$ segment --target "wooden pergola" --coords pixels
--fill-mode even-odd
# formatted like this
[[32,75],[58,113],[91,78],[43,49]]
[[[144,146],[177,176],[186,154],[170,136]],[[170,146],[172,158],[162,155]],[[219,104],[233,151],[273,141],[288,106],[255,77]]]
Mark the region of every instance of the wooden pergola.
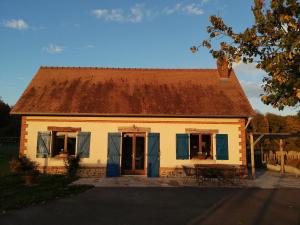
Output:
[[289,138],[292,137],[300,137],[300,132],[282,133],[252,133],[251,131],[250,136],[250,140],[251,160],[251,174],[253,179],[255,179],[255,170],[254,151],[255,145],[259,143],[261,141],[268,138],[271,139],[279,139],[280,157],[281,172],[283,175],[284,171],[284,164],[283,145],[283,139]]

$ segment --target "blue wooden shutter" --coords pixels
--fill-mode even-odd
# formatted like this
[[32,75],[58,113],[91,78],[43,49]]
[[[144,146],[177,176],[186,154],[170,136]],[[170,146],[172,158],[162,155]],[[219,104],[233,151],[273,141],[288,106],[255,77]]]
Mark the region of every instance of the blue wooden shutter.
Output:
[[160,158],[160,134],[158,133],[149,133],[148,136],[148,149],[147,168],[147,173],[148,177],[159,177]]
[[228,135],[226,134],[216,134],[216,159],[219,160],[228,160]]
[[189,138],[188,134],[176,134],[176,159],[189,159]]
[[108,133],[108,154],[107,163],[106,176],[109,177],[116,177],[120,176],[120,152],[121,134],[119,133]]
[[79,132],[77,136],[77,154],[82,158],[89,158],[90,148],[90,144],[91,132]]
[[37,143],[37,148],[36,157],[39,158],[48,158],[46,157],[50,156],[50,146],[51,136],[51,132],[38,132]]

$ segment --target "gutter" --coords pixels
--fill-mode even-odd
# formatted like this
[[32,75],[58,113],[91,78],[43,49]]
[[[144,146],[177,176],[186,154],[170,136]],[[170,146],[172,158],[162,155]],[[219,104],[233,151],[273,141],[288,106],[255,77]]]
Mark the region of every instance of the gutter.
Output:
[[166,118],[164,117],[179,118],[248,118],[248,119],[253,117],[249,117],[249,113],[248,115],[196,115],[198,114],[194,115],[172,114],[116,114],[112,114],[86,113],[40,113],[20,112],[10,112],[11,115],[33,116],[64,116],[73,117],[77,116],[96,117],[152,117],[156,118],[161,117]]

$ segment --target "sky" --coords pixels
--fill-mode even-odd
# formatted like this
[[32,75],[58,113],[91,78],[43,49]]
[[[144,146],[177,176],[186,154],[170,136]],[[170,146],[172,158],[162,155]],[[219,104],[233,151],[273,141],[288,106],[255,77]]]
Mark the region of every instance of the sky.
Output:
[[[14,105],[29,83],[40,66],[77,66],[143,68],[216,68],[215,61],[205,48],[201,48],[197,54],[191,53],[190,47],[198,44],[207,37],[206,28],[209,24],[209,15],[219,15],[237,31],[241,31],[254,22],[251,10],[252,0],[186,0],[182,1],[172,0],[142,0],[138,1],[128,0],[0,0],[0,98],[11,105]],[[283,115],[296,114],[300,108],[288,108],[283,111],[279,111],[262,103],[259,96],[262,92],[261,84],[264,72],[256,69],[255,65],[235,64],[234,69],[254,109],[262,113],[270,112]]]

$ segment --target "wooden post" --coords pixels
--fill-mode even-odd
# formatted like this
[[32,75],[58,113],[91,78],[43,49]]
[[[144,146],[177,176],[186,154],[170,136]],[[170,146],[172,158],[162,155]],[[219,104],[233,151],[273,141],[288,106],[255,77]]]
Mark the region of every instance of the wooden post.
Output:
[[254,144],[253,137],[253,133],[250,133],[250,142],[251,158],[251,175],[254,180],[255,178],[255,165],[254,150]]
[[281,174],[283,175],[285,171],[284,170],[284,160],[283,145],[283,139],[280,139],[279,145],[280,147],[280,157],[281,161],[280,159],[281,163]]
[[264,158],[263,147],[262,142],[260,146],[261,156],[261,163],[264,163]]

